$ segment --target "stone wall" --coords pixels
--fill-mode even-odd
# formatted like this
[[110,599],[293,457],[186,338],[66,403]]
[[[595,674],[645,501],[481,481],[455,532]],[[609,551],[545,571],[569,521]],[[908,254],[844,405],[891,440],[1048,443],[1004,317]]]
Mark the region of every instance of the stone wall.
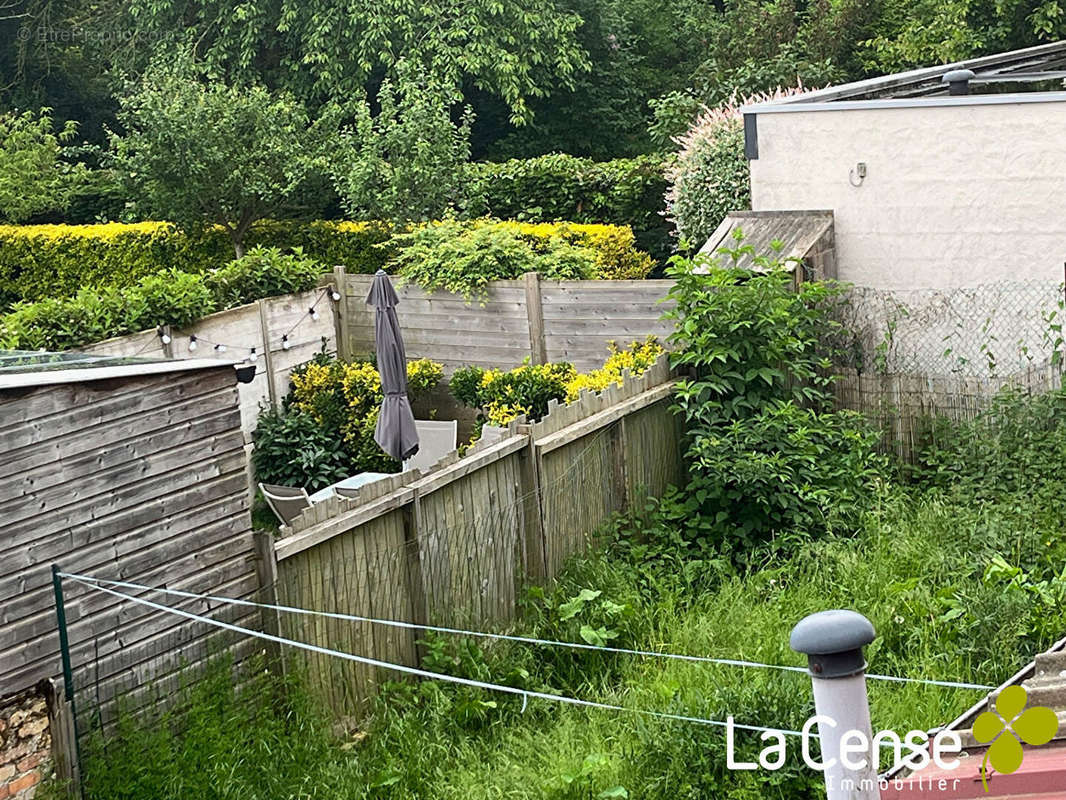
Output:
[[40,782],[51,772],[52,752],[52,740],[49,719],[48,701],[44,693],[36,688],[0,698],[0,800],[29,800],[34,797]]

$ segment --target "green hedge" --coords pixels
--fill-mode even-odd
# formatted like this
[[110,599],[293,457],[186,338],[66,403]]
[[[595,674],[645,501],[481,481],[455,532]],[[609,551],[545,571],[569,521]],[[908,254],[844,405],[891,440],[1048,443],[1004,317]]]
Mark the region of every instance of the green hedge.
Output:
[[673,251],[672,227],[663,216],[667,164],[660,155],[599,162],[563,154],[551,154],[531,159],[515,159],[504,162],[471,164],[464,192],[465,212],[471,217],[489,216],[524,221],[563,221],[625,225],[632,227],[640,248],[661,262]]
[[163,325],[184,328],[213,312],[238,306],[261,298],[304,291],[314,287],[325,268],[321,263],[305,257],[298,247],[290,256],[275,248],[255,247],[243,257],[210,274],[184,272],[174,268],[151,273],[130,285],[121,287],[83,288],[73,297],[51,297],[32,302],[19,302],[10,312],[0,317],[0,348],[26,350],[64,350]]
[[[233,251],[225,232],[213,229],[200,236],[187,236],[170,223],[144,222],[131,224],[0,226],[0,310],[18,301],[71,297],[84,287],[96,288],[129,286],[150,275],[169,269],[196,274],[221,267],[233,261]],[[349,271],[370,273],[382,266],[389,253],[375,246],[389,238],[389,229],[378,224],[347,222],[268,222],[255,225],[247,240],[247,247],[301,248],[304,255],[328,265],[344,264]]]

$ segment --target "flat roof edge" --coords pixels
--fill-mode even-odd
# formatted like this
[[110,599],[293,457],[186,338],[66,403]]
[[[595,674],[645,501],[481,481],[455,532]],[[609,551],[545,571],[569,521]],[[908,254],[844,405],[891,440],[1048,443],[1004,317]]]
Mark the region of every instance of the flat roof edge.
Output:
[[85,368],[46,370],[31,372],[21,372],[0,375],[0,390],[28,388],[58,384],[77,383],[127,377],[222,368],[226,367],[233,369],[240,363],[232,360],[210,359],[198,359],[176,360],[151,363]]
[[[977,68],[1008,64],[1029,59],[1038,56],[1066,52],[1066,39],[1031,47],[934,66],[918,68],[911,70],[828,87],[764,104],[762,106],[812,105],[830,101],[843,101],[852,96],[870,92],[917,84],[952,70]],[[760,114],[762,107],[758,105],[746,108],[760,108]],[[875,98],[863,102],[876,102]]]
[[757,114],[878,109],[925,108],[994,105],[1017,105],[1066,102],[1066,91],[1054,92],[945,96],[921,98],[888,98],[865,100],[841,100],[798,104],[786,103],[769,103],[743,107],[739,110],[744,114]]

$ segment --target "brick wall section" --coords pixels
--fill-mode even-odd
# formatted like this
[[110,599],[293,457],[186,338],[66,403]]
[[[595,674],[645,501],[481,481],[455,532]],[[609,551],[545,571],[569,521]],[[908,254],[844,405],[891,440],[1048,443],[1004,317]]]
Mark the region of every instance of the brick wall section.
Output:
[[51,732],[49,726],[49,713],[45,696],[38,690],[35,689],[0,698],[0,800],[32,800],[41,781],[49,774],[51,767]]

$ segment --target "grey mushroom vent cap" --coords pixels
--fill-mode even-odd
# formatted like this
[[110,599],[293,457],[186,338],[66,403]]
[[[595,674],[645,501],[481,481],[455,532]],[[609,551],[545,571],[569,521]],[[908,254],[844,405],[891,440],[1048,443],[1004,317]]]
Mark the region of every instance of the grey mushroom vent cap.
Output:
[[967,82],[971,80],[975,77],[975,73],[971,70],[967,69],[950,70],[942,75],[941,82],[949,84],[954,83]]
[[872,623],[863,615],[853,611],[836,609],[824,611],[807,616],[794,627],[790,637],[790,647],[797,652],[809,655],[834,654],[859,649],[872,642],[876,635]]
[[875,634],[874,627],[867,618],[856,612],[848,610],[828,610],[807,616],[794,627],[790,637],[790,645],[792,649],[808,656],[808,668],[812,677],[826,679],[848,677],[862,672],[866,666],[862,648],[873,641]]

